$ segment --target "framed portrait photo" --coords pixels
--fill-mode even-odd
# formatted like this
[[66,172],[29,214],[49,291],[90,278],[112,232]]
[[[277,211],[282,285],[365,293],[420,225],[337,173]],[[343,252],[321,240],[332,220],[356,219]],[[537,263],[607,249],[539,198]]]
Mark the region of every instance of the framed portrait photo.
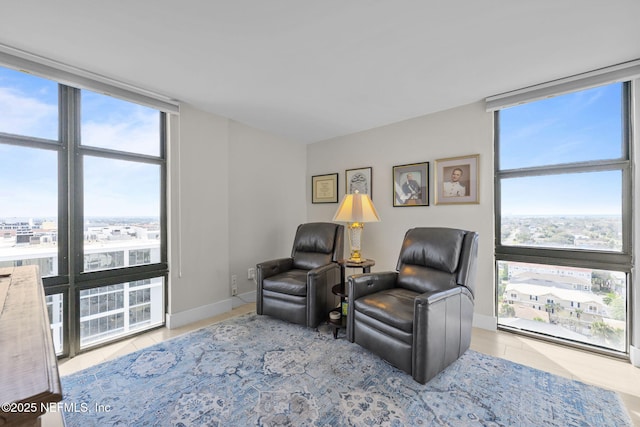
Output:
[[447,204],[479,204],[479,175],[478,171],[479,165],[479,154],[467,156],[441,159],[436,160],[435,182],[436,194],[435,201],[436,205]]
[[395,166],[393,168],[393,207],[423,206],[429,206],[429,162],[411,164]]
[[345,194],[353,194],[357,190],[361,194],[367,194],[372,199],[372,167],[366,167],[364,168],[345,170]]
[[312,176],[312,203],[338,203],[338,173],[333,173],[331,174]]

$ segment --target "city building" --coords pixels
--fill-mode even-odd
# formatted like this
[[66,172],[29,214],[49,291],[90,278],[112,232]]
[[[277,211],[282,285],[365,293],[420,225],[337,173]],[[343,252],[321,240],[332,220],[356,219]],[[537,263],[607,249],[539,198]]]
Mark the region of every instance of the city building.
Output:
[[[80,312],[81,346],[95,345],[136,331],[163,324],[164,320],[163,306],[164,294],[162,279],[145,279],[80,291]],[[88,227],[85,237],[84,271],[124,268],[135,265],[154,263],[160,261],[160,244],[156,225],[149,230],[138,226],[112,226]],[[52,226],[55,222],[39,222],[31,220],[18,222],[0,221],[4,230],[8,230],[0,241],[0,268],[27,265],[38,265],[42,277],[54,276],[58,274],[57,230]],[[54,345],[57,353],[62,354],[64,335],[64,303],[62,294],[47,295],[47,306],[51,322]],[[27,235],[40,237],[37,239],[32,238],[27,242],[21,242],[17,229]]]

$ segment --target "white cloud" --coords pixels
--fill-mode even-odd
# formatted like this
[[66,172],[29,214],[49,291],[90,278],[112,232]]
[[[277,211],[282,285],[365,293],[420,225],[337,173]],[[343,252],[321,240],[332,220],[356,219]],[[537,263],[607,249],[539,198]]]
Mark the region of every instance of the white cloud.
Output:
[[57,125],[58,109],[57,105],[46,104],[40,100],[29,97],[13,89],[4,87],[0,87],[0,132],[22,135],[34,136],[44,138],[57,139]]
[[[87,156],[85,160],[84,187],[85,214],[99,216],[158,216],[160,209],[160,169],[158,165],[104,159]],[[6,162],[4,167],[0,169],[0,195],[10,202],[0,205],[0,217],[30,217],[57,215],[57,163],[55,151],[44,150],[0,144],[0,155]],[[85,145],[157,156],[159,155],[160,139],[159,113],[155,110],[100,95],[82,99],[82,140]],[[56,96],[37,98],[43,93],[34,86],[24,88],[19,85],[7,87],[0,86],[0,132],[40,138],[57,139],[58,131],[58,109]],[[11,84],[0,77],[0,84]]]
[[131,108],[129,104],[125,111],[118,111],[111,117],[108,113],[103,116],[93,115],[87,119],[83,118],[82,127],[82,145],[134,152],[144,154],[158,156],[160,136],[159,115],[157,111],[135,106]]

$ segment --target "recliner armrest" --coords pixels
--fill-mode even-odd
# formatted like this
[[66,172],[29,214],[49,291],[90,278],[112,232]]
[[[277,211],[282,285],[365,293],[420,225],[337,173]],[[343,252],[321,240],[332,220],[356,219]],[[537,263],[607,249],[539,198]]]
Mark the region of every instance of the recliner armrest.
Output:
[[336,263],[332,262],[313,269],[312,269],[307,272],[307,282],[308,286],[307,293],[308,298],[317,298],[322,301],[326,299],[326,287],[330,285],[332,286],[337,283],[339,283],[340,271],[340,266]]
[[331,263],[323,265],[319,267],[309,270],[307,274],[309,276],[319,276],[325,274],[330,271],[334,269],[339,268],[339,264],[332,262]]
[[[449,289],[429,291],[417,296],[414,301],[414,321],[412,358],[412,376],[418,382],[424,384],[456,359],[468,348],[467,339],[462,337],[470,334],[471,322],[463,321],[463,312],[467,306],[473,311],[472,304],[466,306],[461,303],[465,296],[470,296],[469,291],[461,285]],[[473,301],[469,297],[467,301]]]
[[263,314],[263,280],[267,278],[292,269],[293,265],[293,258],[280,258],[271,260],[256,264],[256,281],[257,285],[256,306],[256,310],[257,314]]
[[348,300],[347,327],[347,339],[351,342],[355,342],[354,325],[354,320],[355,314],[353,309],[355,300],[361,297],[387,289],[394,288],[397,281],[398,273],[394,271],[390,272],[383,272],[369,273],[353,275],[349,277],[347,286]]
[[328,296],[327,288],[340,282],[340,266],[336,263],[332,262],[307,271],[307,307],[307,325],[311,325],[316,326],[322,319],[326,318],[329,309],[327,300]]
[[256,265],[257,281],[260,286],[262,280],[275,275],[292,269],[293,265],[293,258],[281,258],[263,262]]
[[433,304],[443,299],[448,298],[454,295],[460,294],[462,291],[462,287],[458,286],[450,289],[429,291],[419,295],[415,299],[415,307],[417,310],[419,306]]
[[348,289],[349,303],[351,304],[357,299],[363,296],[395,287],[398,275],[394,270],[393,272],[382,272],[359,274],[350,276],[347,284]]

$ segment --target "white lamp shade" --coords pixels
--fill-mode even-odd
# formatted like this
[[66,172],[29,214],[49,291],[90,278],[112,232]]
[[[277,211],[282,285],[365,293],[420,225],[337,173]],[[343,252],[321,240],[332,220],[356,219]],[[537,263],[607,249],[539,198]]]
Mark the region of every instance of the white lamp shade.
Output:
[[365,194],[361,194],[357,192],[352,194],[346,194],[342,200],[334,216],[333,221],[348,222],[352,223],[357,222],[363,223],[368,222],[379,222],[380,219],[376,210],[369,196]]

